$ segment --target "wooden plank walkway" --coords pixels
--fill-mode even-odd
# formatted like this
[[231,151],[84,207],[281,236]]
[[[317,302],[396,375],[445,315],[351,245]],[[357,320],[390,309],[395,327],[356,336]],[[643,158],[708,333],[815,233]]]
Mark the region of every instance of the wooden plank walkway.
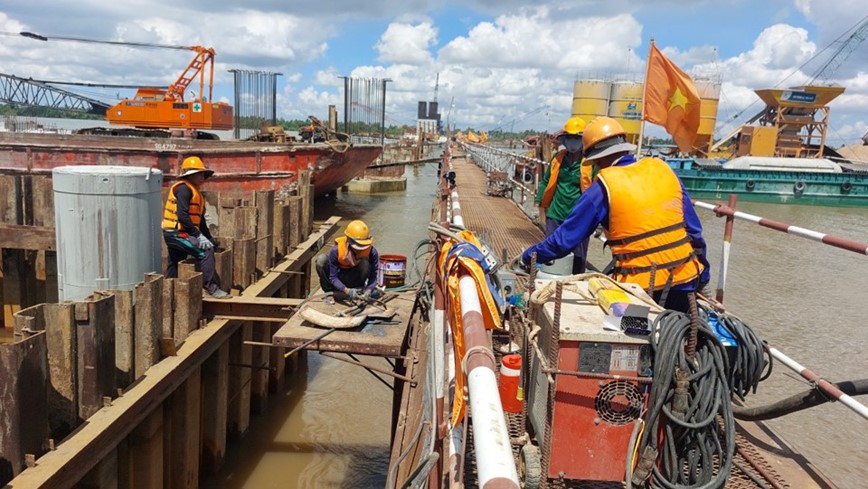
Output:
[[[397,311],[390,321],[367,321],[357,327],[349,329],[336,329],[320,339],[306,346],[306,350],[338,352],[342,353],[383,356],[400,356],[402,345],[405,339],[415,298],[415,293],[398,295],[386,304],[387,308]],[[275,333],[272,340],[274,345],[290,348],[296,348],[328,332],[329,328],[313,324],[302,318],[300,314],[295,314]],[[324,297],[320,288],[316,297],[305,305],[328,315],[335,315],[340,311],[345,310],[352,305],[336,302],[328,305],[323,301]],[[377,302],[366,306],[359,314],[375,314],[384,310]]]

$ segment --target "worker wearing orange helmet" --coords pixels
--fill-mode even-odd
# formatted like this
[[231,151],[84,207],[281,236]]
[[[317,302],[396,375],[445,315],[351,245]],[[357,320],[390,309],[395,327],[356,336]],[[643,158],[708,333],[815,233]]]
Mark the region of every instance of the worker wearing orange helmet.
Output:
[[335,244],[330,251],[317,257],[315,264],[321,287],[325,292],[334,292],[352,300],[376,298],[380,295],[377,286],[377,273],[379,265],[379,256],[377,250],[373,246],[373,239],[370,235],[368,226],[362,220],[354,220],[348,224],[344,236],[335,239]]
[[209,231],[205,215],[205,200],[200,190],[201,184],[215,172],[206,168],[198,156],[190,156],[183,160],[180,178],[170,188],[165,206],[162,224],[163,235],[168,251],[167,278],[176,278],[178,274],[178,263],[191,255],[198,260],[203,277],[203,285],[207,294],[214,298],[226,298],[230,295],[219,288],[219,278],[216,272],[213,238]]
[[616,280],[638,284],[652,295],[657,302],[669,309],[688,311],[688,293],[702,288],[709,281],[710,267],[705,256],[706,245],[702,235],[701,223],[693,208],[690,198],[679,179],[666,163],[658,158],[644,157],[637,161],[632,153],[637,147],[627,141],[625,131],[616,120],[608,117],[599,117],[588,123],[583,135],[584,158],[594,163],[598,170],[598,174],[563,224],[549,237],[524,251],[521,258],[523,265],[528,264],[532,253],[536,253],[538,263],[564,256],[594,232],[598,225],[603,226],[614,260],[612,275]]
[[[541,180],[535,200],[539,208],[540,219],[544,221],[546,237],[550,235],[569,215],[585,188],[589,187],[591,180],[591,164],[583,164],[582,151],[582,135],[586,125],[583,119],[573,116],[567,120],[557,137],[563,148],[556,153]],[[587,246],[589,241],[585,240],[577,245],[573,251],[573,274],[584,273],[586,266]]]

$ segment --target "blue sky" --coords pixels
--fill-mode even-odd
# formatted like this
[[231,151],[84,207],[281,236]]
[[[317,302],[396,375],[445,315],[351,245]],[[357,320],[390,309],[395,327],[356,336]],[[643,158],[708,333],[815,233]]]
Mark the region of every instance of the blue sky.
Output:
[[[413,125],[417,101],[433,99],[435,74],[440,73],[439,100],[443,117],[454,98],[451,119],[459,128],[556,130],[569,115],[574,81],[587,77],[642,77],[650,38],[687,73],[719,76],[722,82],[721,116],[758,111],[754,89],[803,84],[830,54],[813,57],[868,14],[868,3],[863,0],[636,0],[538,0],[534,2],[481,0],[450,1],[418,0],[331,0],[317,3],[264,0],[241,4],[219,0],[181,2],[133,0],[112,3],[96,0],[19,2],[15,0],[0,0],[0,32],[32,31],[47,35],[213,47],[217,53],[216,94],[229,99],[232,95],[230,68],[280,71],[278,116],[289,119],[326,115],[329,103],[342,107],[342,76],[388,78],[387,123]],[[176,78],[189,60],[189,53],[58,42],[44,43],[5,35],[0,38],[0,72],[41,79],[126,84],[168,84]],[[831,105],[829,143],[834,146],[857,142],[868,130],[868,43],[861,43],[835,73],[832,82],[848,89]],[[87,89],[87,94],[111,100],[132,92]]]

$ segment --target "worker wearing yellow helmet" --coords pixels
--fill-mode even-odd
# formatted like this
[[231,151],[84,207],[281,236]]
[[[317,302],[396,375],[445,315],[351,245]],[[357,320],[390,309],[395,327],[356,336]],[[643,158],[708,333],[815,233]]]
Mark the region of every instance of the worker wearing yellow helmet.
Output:
[[[544,222],[546,236],[551,235],[570,213],[584,190],[591,183],[591,165],[582,165],[582,135],[586,125],[583,119],[573,116],[567,120],[556,139],[563,147],[553,157],[540,182],[535,201],[539,208],[540,220]],[[586,270],[587,241],[583,241],[573,251],[573,266],[572,270],[574,274],[582,273]]]
[[368,226],[362,220],[354,220],[348,224],[344,236],[335,239],[335,244],[330,251],[317,257],[315,264],[321,287],[324,292],[334,292],[338,295],[352,300],[376,298],[380,295],[377,286],[377,275],[379,264],[379,256],[377,250],[373,246],[373,239],[370,235]]
[[688,297],[691,292],[702,289],[709,279],[710,267],[705,256],[706,244],[702,236],[702,227],[689,196],[679,179],[666,163],[658,158],[647,157],[637,160],[632,153],[637,147],[628,142],[623,128],[614,118],[598,117],[587,124],[583,134],[584,159],[592,162],[600,171],[565,221],[551,236],[524,251],[521,258],[523,265],[528,264],[532,253],[537,253],[537,262],[544,262],[564,256],[590,236],[599,224],[603,226],[614,260],[612,275],[616,280],[638,284],[652,295],[657,302],[667,308],[686,312],[689,307]]
[[205,200],[200,190],[201,184],[215,172],[206,168],[199,156],[190,156],[183,160],[179,179],[170,187],[164,210],[162,225],[163,236],[168,250],[167,278],[176,278],[178,274],[178,263],[191,255],[198,260],[203,277],[203,286],[210,297],[225,298],[230,295],[219,288],[219,278],[216,272],[214,250],[214,240],[209,231],[205,215]]

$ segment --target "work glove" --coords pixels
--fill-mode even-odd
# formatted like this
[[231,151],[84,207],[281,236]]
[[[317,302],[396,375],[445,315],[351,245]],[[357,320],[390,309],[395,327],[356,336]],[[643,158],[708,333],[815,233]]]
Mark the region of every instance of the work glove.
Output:
[[374,300],[379,299],[382,295],[380,291],[377,288],[374,287],[365,289],[363,297],[366,301]]
[[214,248],[214,244],[206,237],[202,234],[201,234],[197,237],[198,239],[198,247],[203,250],[209,250]]
[[356,288],[348,288],[346,292],[347,295],[350,300],[353,301],[357,300],[362,298],[362,292],[360,289]]

